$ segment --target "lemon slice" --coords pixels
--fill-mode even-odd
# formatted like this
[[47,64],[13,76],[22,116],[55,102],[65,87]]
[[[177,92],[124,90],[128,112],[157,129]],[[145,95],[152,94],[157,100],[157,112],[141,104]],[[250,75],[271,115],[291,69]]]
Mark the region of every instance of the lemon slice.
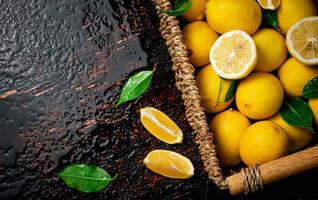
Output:
[[257,0],[260,6],[264,9],[274,10],[280,6],[281,2],[281,0]]
[[290,28],[287,33],[286,38],[287,46],[290,53],[293,56],[298,60],[304,64],[310,65],[314,65],[318,64],[318,16],[315,16],[311,17],[305,18],[299,21]]
[[154,136],[160,140],[169,144],[182,143],[183,138],[183,134],[181,130],[167,115],[160,111],[152,107],[148,107],[140,109],[140,115],[141,121],[144,127]]
[[252,71],[256,64],[257,60],[257,53],[255,43],[251,36],[245,32],[240,30],[236,30],[225,33],[217,39],[213,45],[210,50],[210,61],[214,70],[217,74],[223,78],[228,79],[240,79],[245,77]]
[[185,179],[189,178],[194,175],[194,168],[190,160],[182,155],[172,151],[164,150],[155,150],[151,152],[150,152],[143,161],[147,168],[157,173],[166,177],[174,178],[179,179]]

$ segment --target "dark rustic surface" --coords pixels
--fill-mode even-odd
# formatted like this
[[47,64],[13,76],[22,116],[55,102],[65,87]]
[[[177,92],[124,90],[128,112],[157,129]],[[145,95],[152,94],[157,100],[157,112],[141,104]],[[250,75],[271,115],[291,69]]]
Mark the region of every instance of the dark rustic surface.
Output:
[[[0,199],[318,199],[315,181],[318,177],[318,171],[314,170],[290,178],[268,186],[261,192],[247,196],[231,198],[226,191],[220,191],[208,180],[198,156],[197,150],[192,141],[194,134],[186,121],[180,95],[174,86],[174,76],[170,68],[170,60],[165,46],[159,34],[158,23],[154,8],[150,1],[138,0],[127,1],[123,0],[0,0],[0,178]],[[70,163],[88,163],[100,166],[118,177],[107,189],[95,194],[85,194],[69,189],[55,175]],[[170,149],[183,154],[191,159],[196,169],[194,177],[188,180],[172,180],[152,173],[142,165],[142,160],[149,151],[157,148]],[[183,129],[185,136],[184,145],[167,145],[152,137],[140,124],[138,110],[145,106],[153,106],[167,113]],[[123,83],[131,73],[146,68],[152,68],[156,63],[157,67],[153,83],[146,95],[117,109],[113,108]]]

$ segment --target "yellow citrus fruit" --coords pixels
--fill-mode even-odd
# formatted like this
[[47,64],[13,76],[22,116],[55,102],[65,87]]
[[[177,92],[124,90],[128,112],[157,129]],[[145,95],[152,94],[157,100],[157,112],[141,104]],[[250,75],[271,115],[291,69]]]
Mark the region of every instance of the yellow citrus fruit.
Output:
[[203,107],[204,107],[206,112],[213,113],[219,112],[224,110],[230,105],[234,98],[227,102],[225,102],[225,98],[228,91],[232,82],[231,80],[222,79],[216,74],[211,65],[206,66],[200,70],[196,76],[196,82],[199,89],[199,91],[201,98],[201,103]]
[[278,32],[272,29],[268,28],[263,28],[256,32],[253,36],[256,46],[258,59],[254,71],[270,72],[273,71],[279,67],[285,60],[287,56],[287,50],[285,42],[285,37],[283,36]]
[[278,24],[283,33],[286,34],[289,28],[294,24],[300,20],[307,17],[317,15],[317,9],[314,0],[282,0],[280,5],[277,10]]
[[282,104],[284,96],[283,89],[278,79],[273,75],[268,73],[262,72],[253,73],[245,79],[243,79],[239,84],[236,93],[236,104],[240,112],[249,118],[257,120],[264,119],[268,118],[275,114],[280,108]]
[[286,37],[287,46],[289,51],[291,55],[298,59],[301,62],[308,65],[317,65],[318,63],[318,16],[314,16],[316,17],[311,17],[305,18],[301,20],[292,26],[288,31]]
[[201,21],[198,21],[190,23],[184,27],[183,31],[184,41],[186,45],[187,49],[190,53],[190,61],[193,65],[198,66],[203,66],[209,64],[209,51],[211,47],[215,41],[218,37],[218,34],[205,22]]
[[239,164],[241,161],[239,153],[239,143],[241,136],[246,129],[250,126],[250,122],[244,115],[237,111],[231,109],[226,111],[225,111],[218,114],[214,117],[210,125],[214,138],[214,142],[216,147],[216,151],[219,159],[222,164],[226,166],[233,166]]
[[183,15],[183,17],[185,20],[190,22],[195,21],[199,21],[204,19],[205,15],[205,7],[208,0],[192,0],[192,4]]
[[146,166],[146,167],[155,172],[166,177],[174,178],[179,179],[185,179],[189,178],[194,175],[194,168],[190,160],[182,155],[172,151],[164,150],[154,150],[149,153],[143,161]]
[[309,107],[310,105],[312,112],[313,110],[314,118],[314,122],[317,127],[318,127],[318,98],[314,99],[309,99]]
[[308,130],[304,128],[297,127],[290,125],[283,120],[280,114],[278,114],[268,120],[271,121],[272,121],[279,125],[285,132],[287,135],[289,139],[290,143],[290,151],[297,151],[301,149],[310,142],[314,135]]
[[257,0],[260,6],[265,9],[274,10],[278,7],[280,6],[281,2],[281,0]]
[[304,86],[312,79],[318,76],[318,67],[305,65],[300,62],[296,59],[292,57],[293,58],[289,58],[279,69],[278,72],[278,76],[286,94],[291,97],[297,97],[301,96]]
[[246,130],[243,134],[240,141],[239,148],[240,156],[243,161],[246,165],[253,166],[266,163],[284,156],[288,154],[289,150],[289,140],[286,134],[282,128],[274,122],[268,121],[260,121],[255,123],[248,128]]
[[151,134],[160,140],[164,142],[169,144],[182,143],[183,138],[183,134],[181,130],[167,115],[160,111],[154,108],[150,107],[148,107],[140,109],[140,118],[143,125]]
[[234,30],[242,30],[252,35],[257,30],[261,23],[262,15],[261,10],[258,4],[255,0],[210,0],[206,5],[206,17],[209,24],[213,29],[220,33],[223,33]]
[[220,76],[227,79],[240,79],[246,77],[254,68],[256,64],[257,60],[257,53],[255,43],[251,36],[249,36],[246,32],[238,30],[234,30],[226,33],[220,36],[215,42],[212,47],[210,51],[210,61],[216,73]]

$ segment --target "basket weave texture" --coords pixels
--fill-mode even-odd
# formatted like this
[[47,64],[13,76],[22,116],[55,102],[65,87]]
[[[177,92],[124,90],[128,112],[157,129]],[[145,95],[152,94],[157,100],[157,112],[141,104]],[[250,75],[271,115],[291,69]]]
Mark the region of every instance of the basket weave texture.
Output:
[[227,189],[227,184],[222,174],[218,158],[216,156],[216,152],[213,140],[213,135],[209,130],[209,126],[203,109],[200,103],[201,99],[194,75],[194,67],[189,61],[188,53],[185,45],[183,39],[182,31],[180,30],[179,23],[175,16],[169,16],[163,12],[171,9],[171,4],[170,0],[155,0],[156,7],[160,21],[160,31],[162,36],[165,40],[169,52],[172,59],[172,66],[175,73],[176,85],[178,89],[182,92],[182,96],[184,103],[186,116],[190,124],[196,133],[195,141],[198,146],[199,152],[204,165],[205,170],[208,174],[208,177],[221,189]]

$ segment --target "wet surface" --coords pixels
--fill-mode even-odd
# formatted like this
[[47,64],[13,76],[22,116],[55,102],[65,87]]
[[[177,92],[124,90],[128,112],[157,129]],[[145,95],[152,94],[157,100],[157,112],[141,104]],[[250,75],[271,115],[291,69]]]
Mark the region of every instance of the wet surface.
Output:
[[[170,68],[170,60],[165,46],[159,34],[158,23],[154,8],[150,1],[98,0],[0,0],[0,179],[0,199],[212,199],[231,199],[227,193],[219,191],[208,179],[204,171],[195,146],[192,141],[194,134],[186,121],[180,95],[174,86],[174,76]],[[88,163],[99,166],[118,177],[107,189],[95,194],[85,194],[69,189],[58,178],[56,174],[71,163]],[[149,151],[159,148],[169,149],[182,153],[191,159],[196,169],[195,176],[188,180],[171,180],[152,173],[142,165],[142,160]],[[141,125],[139,119],[139,109],[146,106],[153,106],[167,113],[185,132],[184,145],[167,145],[152,137]],[[317,170],[311,171],[271,185],[260,193],[246,197],[238,197],[245,199],[277,198],[282,199],[318,199],[314,184],[304,182],[318,178]],[[124,82],[130,74],[146,68],[150,69],[157,64],[153,83],[146,95],[117,109],[113,108]]]

